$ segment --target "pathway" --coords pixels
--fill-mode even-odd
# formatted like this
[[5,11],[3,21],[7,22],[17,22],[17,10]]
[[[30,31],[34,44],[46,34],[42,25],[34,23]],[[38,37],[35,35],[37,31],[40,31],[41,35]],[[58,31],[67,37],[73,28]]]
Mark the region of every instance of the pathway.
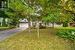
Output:
[[[28,28],[28,24],[27,23],[23,25],[22,26],[22,27],[13,29],[2,31],[0,31],[0,41],[4,40],[9,37],[15,35],[15,33],[17,33],[21,31],[23,31]],[[23,26],[24,26],[25,27],[23,27]]]

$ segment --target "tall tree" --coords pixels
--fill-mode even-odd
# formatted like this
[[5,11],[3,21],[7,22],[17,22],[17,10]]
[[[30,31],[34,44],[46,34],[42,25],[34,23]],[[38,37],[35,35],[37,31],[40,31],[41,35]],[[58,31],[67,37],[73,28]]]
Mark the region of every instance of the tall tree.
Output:
[[59,0],[55,1],[56,0],[40,0],[42,1],[38,0],[42,3],[39,5],[41,5],[43,9],[43,14],[42,12],[43,17],[42,17],[45,21],[50,22],[53,24],[53,28],[54,26],[54,21],[55,23],[58,19],[60,14],[60,6],[58,4]]
[[[61,17],[62,16],[61,18],[65,20],[64,21],[62,20],[63,21],[63,25],[66,26],[68,26],[68,22],[69,22],[73,21],[75,17],[74,18],[75,14],[75,10],[74,12],[75,7],[75,5],[74,7],[75,1],[73,0],[61,0],[59,5],[62,7]],[[73,19],[73,20],[72,21],[72,19]]]
[[[14,19],[19,22],[20,17],[21,18],[25,18],[29,19],[30,14],[33,12],[32,8],[28,7],[28,6],[23,4],[22,1],[23,0],[10,0],[9,5],[9,10],[7,12],[8,16],[11,16],[9,17],[13,19],[14,22]],[[12,16],[13,16],[14,17],[12,17]],[[30,26],[29,25],[29,27],[30,27]]]

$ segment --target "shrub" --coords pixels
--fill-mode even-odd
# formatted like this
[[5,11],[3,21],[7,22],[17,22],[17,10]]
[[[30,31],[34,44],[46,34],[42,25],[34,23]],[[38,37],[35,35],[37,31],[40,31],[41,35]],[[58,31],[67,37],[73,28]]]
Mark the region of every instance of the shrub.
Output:
[[75,29],[58,29],[57,34],[58,36],[64,38],[72,40],[75,40]]

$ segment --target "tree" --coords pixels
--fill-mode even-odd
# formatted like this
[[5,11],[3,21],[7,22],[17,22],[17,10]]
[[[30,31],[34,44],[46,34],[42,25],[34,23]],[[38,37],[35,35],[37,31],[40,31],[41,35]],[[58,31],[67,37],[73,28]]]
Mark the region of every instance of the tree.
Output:
[[[74,8],[75,10],[74,6],[75,2],[74,4],[74,0],[61,0],[59,5],[62,7],[62,11],[61,14],[62,18],[61,16],[63,23],[63,26],[68,26],[68,22],[74,21],[73,20],[75,17],[74,18],[75,13]],[[64,20],[65,21],[63,21],[63,20]]]
[[[75,22],[75,0],[62,0],[60,1],[60,5],[62,7],[62,13],[61,14],[63,17],[62,18],[64,22],[64,24],[62,24],[66,26],[68,25],[68,23],[72,21],[73,22],[74,21]],[[69,31],[68,34],[69,34],[69,36],[68,35],[66,37],[69,37],[72,43],[73,46],[73,50],[75,50],[74,45],[75,45],[74,36],[69,37],[70,36]],[[71,37],[73,37],[71,38]],[[64,18],[64,19],[63,18]],[[72,38],[73,38],[73,39]]]
[[51,13],[45,17],[44,16],[42,20],[48,23],[52,22],[50,23],[52,23],[52,27],[54,28],[54,23],[57,22],[55,23],[59,22],[60,14],[59,13],[55,13],[53,14]]
[[54,22],[56,22],[57,21],[58,23],[57,19],[58,21],[60,14],[61,9],[60,11],[60,6],[58,4],[59,0],[56,1],[52,0],[54,1],[46,0],[42,0],[43,4],[42,3],[43,11],[43,18],[42,16],[43,21],[47,22],[47,23],[51,22],[53,25],[54,28]]
[[[5,13],[8,14],[8,17],[9,15],[12,20],[12,22],[16,22],[16,26],[19,22],[19,19],[22,18],[27,18],[29,21],[29,17],[32,12],[33,12],[31,8],[30,8],[26,5],[23,4],[21,0],[17,0],[13,1],[15,0],[10,0],[9,5],[9,10]],[[30,26],[29,25],[29,27],[30,27]]]

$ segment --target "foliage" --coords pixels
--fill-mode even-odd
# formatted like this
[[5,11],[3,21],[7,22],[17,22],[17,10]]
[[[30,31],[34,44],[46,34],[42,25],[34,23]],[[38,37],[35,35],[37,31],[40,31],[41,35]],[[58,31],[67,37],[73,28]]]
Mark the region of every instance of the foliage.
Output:
[[8,18],[8,15],[4,12],[6,11],[0,10],[0,17]]
[[75,40],[75,29],[67,29],[63,28],[65,29],[58,29],[57,31],[57,35],[60,37],[65,38],[71,40]]
[[58,4],[59,0],[58,2],[54,1],[56,2],[47,0],[44,4],[46,5],[43,7],[43,16],[42,20],[46,22],[57,22],[55,21],[59,20],[60,14],[60,8]]
[[68,22],[73,21],[73,18],[75,18],[74,15],[75,17],[75,10],[74,12],[75,6],[74,8],[75,4],[75,1],[73,0],[61,0],[59,4],[62,10],[61,13],[62,18],[61,16],[61,21],[66,22],[67,21]]
[[64,10],[68,10],[67,11],[72,13],[73,12],[74,14],[75,10],[74,12],[75,6],[74,8],[75,4],[74,6],[75,2],[74,0],[61,0],[60,3],[60,4],[63,8]]
[[[49,22],[66,22],[66,23],[70,22],[74,20],[74,18],[73,18],[75,14],[74,11],[75,7],[74,9],[74,1],[72,0],[65,0],[67,1],[63,0],[55,0],[57,1],[53,0],[23,0],[25,1],[23,4],[22,0],[10,0],[9,4],[9,8],[6,12],[5,10],[5,15],[6,13],[9,17],[9,18],[13,19],[13,22],[15,18],[16,21],[19,21],[20,18],[28,18],[33,20],[34,21],[35,19],[35,22],[37,18],[36,15],[39,14],[40,14],[39,19],[40,21],[44,20],[42,21]],[[41,6],[41,10],[39,11],[38,12],[39,9]],[[38,6],[39,8],[37,8]],[[25,3],[27,4],[24,4]]]
[[23,18],[27,18],[27,16],[30,16],[33,11],[31,8],[23,4],[21,0],[15,0],[17,1],[11,0],[10,0],[8,8],[5,12],[6,15],[7,13],[7,15],[10,19],[10,25],[14,25],[15,26],[19,23],[19,19]]
[[73,20],[73,15],[69,13],[64,13],[66,12],[60,14],[60,19],[59,17],[61,23],[62,22],[68,22],[66,23],[71,22],[73,21],[72,18]]
[[55,12],[53,14],[51,13],[41,19],[44,21],[49,22],[58,22],[59,20],[60,14]]

